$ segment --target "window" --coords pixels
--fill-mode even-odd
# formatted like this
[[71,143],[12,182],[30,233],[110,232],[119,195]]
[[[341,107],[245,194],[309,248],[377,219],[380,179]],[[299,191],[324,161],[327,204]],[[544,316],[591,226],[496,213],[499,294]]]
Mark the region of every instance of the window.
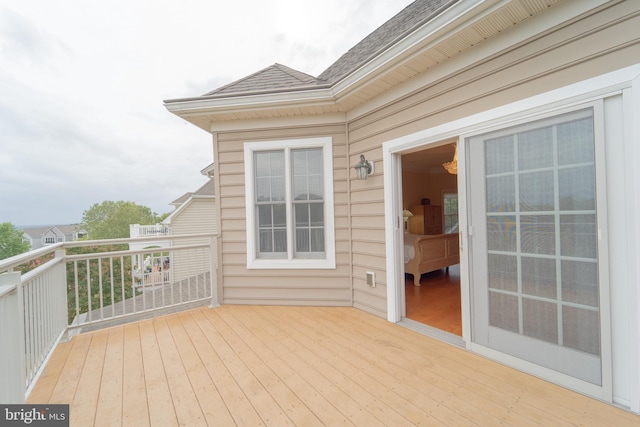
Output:
[[47,245],[51,245],[55,243],[55,238],[53,237],[44,237],[44,244]]
[[247,218],[247,268],[335,268],[335,249],[333,219],[333,183],[331,138],[314,138],[310,139],[245,143],[244,150],[246,169],[245,177]]
[[458,197],[457,193],[448,193],[448,192],[443,195],[444,204],[443,202],[444,218],[444,233],[458,233]]

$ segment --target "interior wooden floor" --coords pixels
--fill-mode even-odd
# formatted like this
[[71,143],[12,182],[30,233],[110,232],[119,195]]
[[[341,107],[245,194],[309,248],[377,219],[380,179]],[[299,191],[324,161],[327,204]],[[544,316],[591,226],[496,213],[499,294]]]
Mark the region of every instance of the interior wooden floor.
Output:
[[462,349],[428,337],[351,307],[294,307],[229,305],[212,309],[203,307],[165,316],[77,335],[57,347],[28,400],[31,404],[70,403],[70,426],[141,426],[269,425],[278,426],[320,426],[324,425],[387,426],[423,425],[444,426],[577,426],[640,426],[640,417],[496,363]]
[[460,270],[459,265],[450,266],[448,272],[444,269],[428,273],[422,275],[420,280],[421,286],[415,286],[411,275],[406,275],[405,280],[406,310],[406,318],[458,335],[462,336],[461,300],[460,287]]

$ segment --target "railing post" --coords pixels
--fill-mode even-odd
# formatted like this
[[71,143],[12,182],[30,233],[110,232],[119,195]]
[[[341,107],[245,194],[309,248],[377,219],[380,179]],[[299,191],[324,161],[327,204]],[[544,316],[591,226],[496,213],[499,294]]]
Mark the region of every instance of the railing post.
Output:
[[9,272],[0,275],[0,339],[3,349],[0,354],[0,402],[8,404],[21,404],[25,402],[26,380],[25,353],[24,308],[22,293],[21,276],[20,272]]
[[58,286],[57,293],[57,297],[66,310],[59,311],[58,315],[60,316],[59,321],[59,325],[64,325],[65,330],[69,323],[68,316],[68,302],[67,279],[67,268],[66,263],[64,260],[66,256],[66,251],[63,249],[55,251],[55,257],[62,260],[59,267],[59,275],[55,282]]
[[210,275],[211,297],[211,301],[210,308],[214,308],[219,306],[218,290],[217,283],[217,238],[209,238],[210,250]]

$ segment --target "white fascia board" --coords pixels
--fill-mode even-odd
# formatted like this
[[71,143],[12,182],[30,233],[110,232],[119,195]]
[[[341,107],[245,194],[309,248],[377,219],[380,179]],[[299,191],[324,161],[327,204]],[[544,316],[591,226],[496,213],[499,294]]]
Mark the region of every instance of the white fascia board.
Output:
[[185,99],[168,100],[164,103],[168,111],[180,116],[188,116],[194,114],[200,114],[213,113],[219,111],[227,113],[235,110],[246,111],[247,109],[266,108],[277,106],[280,107],[285,107],[289,105],[298,107],[307,105],[310,106],[328,104],[335,104],[335,100],[329,88],[311,90],[282,92],[270,94],[261,94],[220,98],[207,98]]
[[[452,6],[420,28],[366,64],[333,87],[334,94],[337,98],[345,96],[354,91],[364,82],[370,79],[370,77],[396,64],[410,54],[417,48],[423,46],[426,40],[431,40],[429,44],[433,45],[459,32],[502,4],[511,2],[513,0],[462,0]],[[482,5],[481,11],[476,10]]]

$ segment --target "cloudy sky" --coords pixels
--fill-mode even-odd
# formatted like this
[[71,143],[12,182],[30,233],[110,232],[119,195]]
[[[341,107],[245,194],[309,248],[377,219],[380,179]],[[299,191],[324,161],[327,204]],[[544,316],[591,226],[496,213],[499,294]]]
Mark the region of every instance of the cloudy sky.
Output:
[[210,135],[166,111],[162,100],[200,95],[278,62],[316,77],[347,50],[411,2],[407,0],[172,0],[20,0],[0,0],[0,222],[10,222],[17,226],[77,223],[91,205],[108,200],[129,200],[149,207],[158,214],[173,210],[169,203],[188,191],[194,191],[206,181],[199,171],[213,161]]

